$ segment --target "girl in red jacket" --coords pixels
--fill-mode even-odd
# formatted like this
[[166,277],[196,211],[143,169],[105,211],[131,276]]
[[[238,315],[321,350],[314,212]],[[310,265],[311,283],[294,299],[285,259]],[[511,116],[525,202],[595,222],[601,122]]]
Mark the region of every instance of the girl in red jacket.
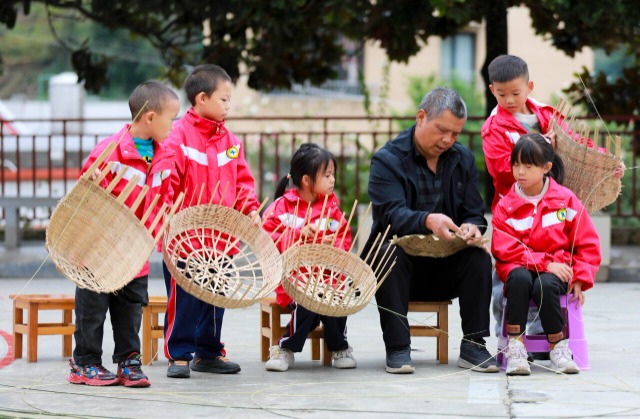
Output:
[[506,308],[506,324],[509,341],[507,353],[507,375],[529,375],[530,371],[523,339],[529,304],[531,298],[539,308],[540,319],[550,345],[551,367],[562,373],[575,373],[579,372],[563,332],[565,324],[558,296],[568,292],[573,294],[571,301],[579,305],[584,303],[584,292],[593,286],[595,276],[601,261],[599,238],[591,220],[583,205],[570,190],[560,185],[564,170],[561,159],[554,153],[550,140],[541,134],[527,134],[520,137],[511,155],[512,172],[516,182],[505,197],[497,204],[493,216],[492,252],[496,260],[496,269],[499,279],[505,284]]
[[[295,152],[291,160],[290,172],[279,181],[275,193],[275,200],[264,212],[263,227],[272,237],[281,253],[291,246],[301,241],[311,243],[316,239],[316,243],[332,244],[349,252],[351,244],[351,232],[346,220],[339,208],[339,202],[334,193],[336,162],[334,156],[329,152],[312,143],[305,143]],[[327,347],[332,353],[332,364],[336,369],[356,368],[356,362],[346,338],[346,317],[332,317],[320,315],[310,311],[293,301],[280,284],[276,290],[276,300],[279,305],[290,308],[292,316],[284,337],[280,339],[279,344],[270,348],[270,357],[265,366],[268,371],[286,371],[294,361],[294,352],[301,352],[309,332],[313,331],[322,321],[324,325],[324,336]],[[294,188],[285,191],[290,179]]]

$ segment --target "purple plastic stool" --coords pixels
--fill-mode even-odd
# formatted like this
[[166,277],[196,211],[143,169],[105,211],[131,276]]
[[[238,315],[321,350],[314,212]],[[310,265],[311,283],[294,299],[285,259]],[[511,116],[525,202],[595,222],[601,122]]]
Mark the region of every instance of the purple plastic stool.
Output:
[[[582,311],[582,307],[576,307],[576,302],[570,303],[570,300],[573,294],[560,296],[560,302],[565,322],[565,328],[564,332],[565,336],[569,341],[569,346],[573,354],[573,358],[580,370],[591,370],[588,357],[587,341],[585,337]],[[549,352],[549,344],[545,334],[535,335],[528,335],[524,334],[524,344],[528,352]],[[497,360],[501,365],[502,370],[506,370],[507,361],[504,353],[508,345],[508,337],[506,331],[506,327],[505,310],[503,310],[501,335],[498,338],[498,351]],[[503,300],[503,307],[506,307],[506,297]],[[531,300],[530,305],[535,307],[535,303]]]

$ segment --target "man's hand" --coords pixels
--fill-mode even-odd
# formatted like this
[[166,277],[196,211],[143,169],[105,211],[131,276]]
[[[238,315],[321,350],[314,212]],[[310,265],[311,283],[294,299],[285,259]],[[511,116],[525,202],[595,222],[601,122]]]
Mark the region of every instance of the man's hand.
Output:
[[455,224],[451,218],[444,214],[438,213],[430,213],[425,220],[425,227],[430,230],[440,239],[449,241],[454,240],[457,234],[462,235],[461,229]]
[[469,245],[475,245],[479,243],[482,239],[482,234],[480,230],[475,224],[465,223],[460,226],[461,238]]

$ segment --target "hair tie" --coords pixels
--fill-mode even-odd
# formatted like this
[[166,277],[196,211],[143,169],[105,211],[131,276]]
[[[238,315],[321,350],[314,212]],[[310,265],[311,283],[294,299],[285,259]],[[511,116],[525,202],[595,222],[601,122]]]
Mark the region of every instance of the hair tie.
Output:
[[291,179],[291,174],[289,173],[287,173],[286,177],[287,179]]

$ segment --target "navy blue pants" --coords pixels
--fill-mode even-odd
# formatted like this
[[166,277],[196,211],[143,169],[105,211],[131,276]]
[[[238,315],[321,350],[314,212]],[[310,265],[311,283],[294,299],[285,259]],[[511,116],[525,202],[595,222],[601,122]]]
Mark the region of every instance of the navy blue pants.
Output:
[[310,311],[298,304],[290,302],[291,314],[291,319],[289,323],[284,337],[281,338],[279,343],[280,347],[291,350],[293,352],[301,352],[306,341],[307,335],[317,327],[322,322],[324,326],[324,336],[325,342],[329,351],[340,351],[348,348],[348,344],[346,336],[347,329],[346,326],[347,317],[331,317],[318,314]]
[[225,356],[224,344],[220,341],[224,309],[207,303],[184,291],[174,280],[163,261],[163,270],[168,299],[167,310],[165,314],[164,333],[164,343],[165,355],[168,359],[181,360],[192,360],[194,353],[204,360],[221,356]]
[[134,352],[140,353],[140,342],[139,333],[142,316],[142,308],[148,304],[148,277],[146,275],[133,280],[123,288],[114,293],[99,293],[86,289],[76,287],[75,296],[75,308],[76,326],[74,334],[75,346],[73,353],[74,360],[78,365],[102,364],[104,324],[107,312],[109,312],[111,321],[115,346],[112,359],[115,364],[125,360]]

